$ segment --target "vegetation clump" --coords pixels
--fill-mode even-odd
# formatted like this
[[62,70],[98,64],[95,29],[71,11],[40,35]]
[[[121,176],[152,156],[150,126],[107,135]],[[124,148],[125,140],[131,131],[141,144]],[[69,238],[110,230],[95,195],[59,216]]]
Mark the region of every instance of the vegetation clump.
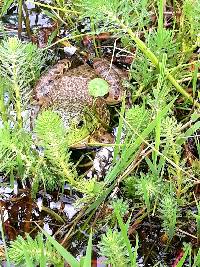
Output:
[[[0,44],[0,114],[1,118],[0,139],[0,171],[5,179],[9,178],[12,187],[16,179],[31,185],[32,194],[35,198],[40,188],[50,192],[60,188],[63,192],[67,183],[71,193],[77,192],[76,204],[80,209],[71,222],[67,222],[59,233],[61,237],[66,228],[62,244],[69,242],[74,239],[78,242],[83,239],[88,241],[84,256],[79,261],[43,230],[46,242],[40,233],[34,240],[29,234],[24,240],[20,235],[9,246],[7,260],[19,265],[23,264],[29,266],[52,264],[59,267],[66,262],[75,267],[81,266],[86,267],[91,266],[92,248],[105,258],[105,263],[114,266],[138,266],[138,258],[150,266],[184,266],[184,262],[189,261],[190,266],[200,266],[200,228],[199,177],[200,172],[199,121],[199,56],[197,52],[199,48],[200,24],[199,18],[200,4],[199,0],[169,1],[159,1],[77,0],[75,1],[54,1],[55,6],[35,2],[37,6],[42,6],[50,17],[59,22],[59,27],[66,25],[73,30],[70,36],[55,42],[57,44],[74,38],[79,46],[83,35],[76,26],[76,21],[88,23],[87,40],[97,57],[103,53],[104,40],[100,34],[107,34],[108,40],[114,47],[110,58],[117,61],[116,50],[125,52],[125,59],[133,57],[129,66],[129,109],[124,96],[121,106],[117,111],[119,118],[112,163],[108,171],[101,180],[95,176],[89,178],[79,171],[71,156],[69,141],[81,133],[73,127],[66,131],[61,118],[57,113],[47,109],[40,113],[31,126],[28,111],[32,102],[32,91],[45,65],[45,53],[33,44],[22,41],[15,37],[5,37]],[[100,79],[96,85],[94,79],[89,86],[90,94],[96,97],[102,97],[108,93],[107,83]],[[6,13],[12,1],[3,1],[2,14]],[[163,253],[163,260],[156,256],[158,246]],[[178,245],[181,252],[174,251],[174,244]],[[92,247],[92,236],[98,237]],[[154,235],[153,242],[149,245],[150,235]],[[148,253],[142,251],[142,246],[147,246]],[[115,39],[114,45],[111,37]],[[69,250],[74,251],[70,245]],[[165,254],[171,258],[166,259]]]

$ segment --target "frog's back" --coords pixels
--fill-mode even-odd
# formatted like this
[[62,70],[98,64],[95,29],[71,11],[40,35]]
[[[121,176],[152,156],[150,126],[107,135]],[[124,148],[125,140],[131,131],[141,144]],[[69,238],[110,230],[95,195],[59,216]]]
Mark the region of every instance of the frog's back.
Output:
[[69,76],[63,76],[57,84],[56,86],[58,90],[55,89],[55,92],[53,96],[53,105],[54,109],[63,109],[67,113],[71,114],[72,117],[76,117],[77,115],[82,113],[86,108],[90,108],[91,112],[95,111],[103,122],[107,123],[109,119],[109,114],[105,100],[102,98],[95,99],[89,95],[88,90],[88,83],[90,79],[83,77],[73,76],[67,77]]
[[102,122],[106,124],[110,121],[110,116],[105,100],[101,98],[95,99],[89,95],[88,90],[88,84],[90,80],[96,77],[95,72],[87,65],[82,65],[73,69],[70,69],[63,75],[58,79],[54,81],[54,86],[51,90],[51,96],[50,94],[51,102],[50,107],[54,110],[58,112],[63,117],[65,117],[64,121],[69,121],[72,119],[79,121],[82,116],[86,111],[86,109],[90,110],[90,114],[96,113]]

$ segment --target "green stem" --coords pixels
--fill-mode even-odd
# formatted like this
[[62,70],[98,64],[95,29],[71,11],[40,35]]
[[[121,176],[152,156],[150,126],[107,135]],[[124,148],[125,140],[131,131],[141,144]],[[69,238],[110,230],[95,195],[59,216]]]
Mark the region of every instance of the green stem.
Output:
[[17,71],[16,64],[17,63],[13,62],[13,90],[15,94],[15,107],[17,115],[17,120],[19,128],[22,128],[23,124],[22,122],[21,107],[21,99],[20,88],[18,82],[18,75]]
[[133,95],[132,99],[132,103],[133,103],[140,97],[143,90],[145,86],[143,85],[145,84],[140,84],[140,85],[135,95]]
[[164,0],[158,0],[159,17],[158,20],[158,32],[161,33],[162,33],[164,26],[163,28],[164,24],[163,26],[164,17],[163,15],[164,7]]
[[159,151],[160,141],[161,143],[160,139],[161,135],[161,116],[159,116],[159,111],[160,113],[159,109],[157,113],[157,119],[158,117],[155,129],[155,151],[152,152],[153,158],[153,160],[155,168],[157,167],[157,161],[158,155],[157,151]]
[[27,6],[25,2],[23,2],[23,6],[25,14],[24,22],[25,22],[27,34],[30,39],[31,39],[31,30],[30,23],[29,14]]
[[47,213],[53,218],[55,218],[56,221],[63,223],[65,223],[64,219],[58,214],[56,212],[49,208],[44,206],[45,205],[42,205],[41,210],[46,212]]
[[17,115],[17,120],[19,128],[22,128],[23,125],[22,124],[21,106],[20,88],[19,87],[16,81],[14,81],[13,88],[13,89],[15,93],[16,100],[15,101],[15,107]]
[[23,11],[22,10],[23,0],[18,0],[18,38],[21,38],[22,28],[22,21]]
[[[92,36],[92,37],[94,45],[95,53],[96,57],[100,57],[97,47],[96,40],[95,39],[95,35]],[[91,19],[91,23],[92,31],[95,32],[95,25],[92,17]]]

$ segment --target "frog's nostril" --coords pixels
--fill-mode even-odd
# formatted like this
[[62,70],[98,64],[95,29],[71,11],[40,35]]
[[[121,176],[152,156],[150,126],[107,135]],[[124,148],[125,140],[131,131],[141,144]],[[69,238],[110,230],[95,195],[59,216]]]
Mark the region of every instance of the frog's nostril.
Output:
[[37,101],[39,100],[39,99],[37,95],[33,95],[33,99]]

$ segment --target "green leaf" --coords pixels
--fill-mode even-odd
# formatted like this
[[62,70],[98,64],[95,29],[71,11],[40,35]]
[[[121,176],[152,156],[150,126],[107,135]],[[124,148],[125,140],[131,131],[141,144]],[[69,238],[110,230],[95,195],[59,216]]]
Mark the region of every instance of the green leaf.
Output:
[[133,254],[133,263],[132,261],[133,266],[137,266],[137,261],[136,263],[137,259],[137,252],[139,247],[139,243],[138,234],[136,234],[136,243],[135,248]]
[[191,115],[191,119],[193,123],[194,122],[196,121],[200,118],[200,114],[199,114],[195,112]]
[[78,261],[74,258],[72,254],[71,254],[61,245],[52,237],[46,232],[41,228],[39,227],[40,229],[43,233],[48,239],[51,243],[56,249],[60,254],[66,261],[66,262],[70,264],[70,266],[75,267],[80,267],[80,265]]
[[190,245],[187,245],[186,249],[184,253],[184,254],[180,260],[177,264],[176,266],[178,267],[182,267],[189,253],[190,249]]
[[88,86],[89,94],[94,97],[97,97],[106,95],[109,91],[109,87],[108,83],[104,80],[100,78],[94,78],[96,79],[92,79],[89,83]]
[[91,231],[87,247],[86,254],[85,258],[84,259],[83,267],[90,267],[91,265],[92,248],[92,231]]
[[194,263],[192,267],[200,266],[200,250],[199,248],[196,256],[194,260]]
[[25,246],[26,245],[22,245],[22,250],[24,255],[26,266],[33,267],[34,267],[34,263],[30,257],[30,256]]
[[13,2],[15,1],[13,0],[6,0],[8,1],[3,1],[3,6],[1,12],[1,16],[5,15]]
[[115,164],[117,160],[117,156],[118,156],[120,151],[120,147],[121,137],[123,129],[123,120],[125,112],[126,107],[125,102],[125,97],[123,97],[122,101],[122,105],[120,113],[119,124],[117,132],[116,140],[114,148],[113,164],[114,162]]
[[136,264],[135,259],[135,253],[132,252],[132,247],[129,239],[127,233],[127,228],[126,224],[124,224],[117,206],[116,208],[115,206],[114,211],[116,216],[121,230],[124,241],[124,242],[126,245],[127,251],[128,249],[129,258],[131,262],[131,266],[135,267],[138,266],[134,264]]
[[45,250],[45,245],[43,240],[43,236],[42,235],[38,235],[37,239],[40,253],[41,253],[40,260],[39,258],[40,262],[39,266],[41,267],[43,267],[47,266],[47,260]]

